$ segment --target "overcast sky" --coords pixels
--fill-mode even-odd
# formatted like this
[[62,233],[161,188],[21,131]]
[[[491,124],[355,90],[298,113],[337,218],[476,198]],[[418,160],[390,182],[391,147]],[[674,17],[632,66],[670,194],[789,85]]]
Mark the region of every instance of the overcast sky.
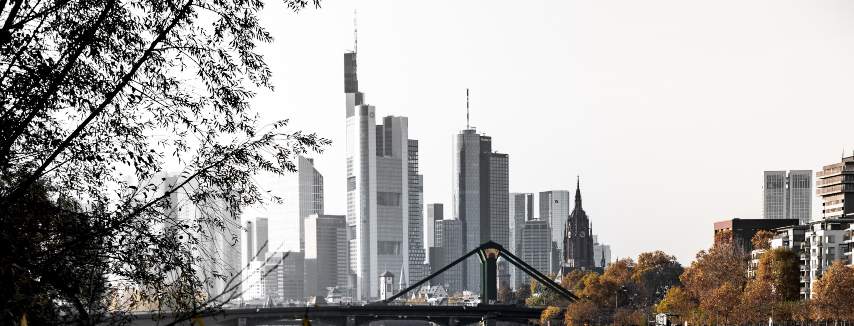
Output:
[[[274,74],[275,92],[261,91],[253,103],[265,120],[290,118],[295,128],[316,132],[334,142],[322,155],[316,155],[316,165],[324,176],[327,214],[345,214],[345,104],[343,90],[343,52],[353,49],[353,11],[358,8],[359,87],[380,115],[409,116],[409,136],[420,141],[420,166],[425,182],[425,202],[452,203],[452,137],[465,127],[465,88],[471,88],[472,125],[493,138],[493,149],[510,155],[510,192],[536,192],[555,189],[575,190],[575,176],[580,174],[584,206],[600,239],[612,246],[613,257],[637,256],[640,252],[661,249],[687,263],[711,243],[713,222],[734,217],[761,218],[762,170],[815,169],[838,161],[844,148],[850,155],[854,146],[854,1],[785,1],[781,0],[663,1],[614,0],[564,1],[358,1],[324,1],[321,9],[291,14],[277,1],[268,2],[263,21],[277,40],[261,49]],[[271,237],[287,238],[286,245],[295,246],[295,226],[272,229]]]

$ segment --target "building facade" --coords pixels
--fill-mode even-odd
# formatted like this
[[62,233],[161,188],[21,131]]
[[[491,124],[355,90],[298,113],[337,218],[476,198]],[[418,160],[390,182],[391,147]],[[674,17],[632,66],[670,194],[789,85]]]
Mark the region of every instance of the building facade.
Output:
[[402,284],[412,284],[417,282],[429,275],[425,263],[426,258],[423,240],[423,176],[418,173],[418,162],[419,160],[418,140],[408,139],[408,190],[409,194],[408,199],[408,221],[407,225],[408,233],[408,238],[404,242],[404,246],[408,255],[408,264],[405,268],[404,274],[399,277]]
[[[509,242],[509,158],[507,154],[496,153],[492,151],[492,137],[479,134],[473,129],[465,129],[455,138],[454,169],[454,216],[461,221],[465,253],[488,241],[493,241],[507,247]],[[465,289],[480,292],[480,262],[471,258],[464,263]],[[498,268],[499,281],[509,282],[509,269],[506,262],[500,261]]]
[[439,203],[432,203],[427,205],[427,215],[424,222],[424,231],[425,249],[437,246],[434,242],[434,237],[435,221],[444,219],[444,208],[443,204]]
[[[521,258],[522,253],[522,231],[525,225],[525,222],[534,219],[534,193],[510,193],[509,206],[509,245],[505,248]],[[522,271],[515,267],[510,267],[510,283],[513,288],[516,289],[523,285]]]
[[[435,220],[435,236],[434,243],[440,246],[431,249],[437,251],[431,262],[431,266],[436,269],[444,267],[464,254],[464,246],[463,225],[462,221],[455,219]],[[464,274],[465,263],[460,263],[446,271],[441,275],[440,284],[445,285],[450,293],[455,293],[465,290],[464,283],[465,279]]]
[[[525,221],[522,233],[522,250],[521,259],[544,275],[548,275],[550,267],[552,242],[551,239],[551,232],[548,220],[538,219]],[[520,271],[517,276],[520,280],[520,286],[530,283],[530,276]]]
[[812,197],[812,170],[792,170],[790,171],[765,171],[763,177],[764,181],[763,186],[763,218],[768,219],[798,219],[802,225],[810,222],[812,209],[811,207]]
[[611,250],[610,245],[600,243],[597,235],[593,235],[593,247],[594,257],[593,255],[594,263],[594,267],[603,268],[610,264],[611,260]]
[[410,153],[407,117],[384,116],[381,124],[376,124],[376,111],[374,107],[365,103],[364,94],[359,91],[358,84],[355,51],[344,54],[346,118],[347,227],[349,266],[349,286],[355,289],[356,299],[370,299],[379,297],[378,275],[387,270],[408,269],[409,256],[408,236],[410,220],[409,163]]
[[[571,212],[572,206],[570,191],[564,190],[552,190],[539,192],[539,218],[548,221],[552,232],[552,241],[555,243],[553,247],[556,251],[556,256],[563,257],[563,245],[561,243],[567,220]],[[557,269],[560,264],[558,261],[553,261],[550,272],[557,273]]]
[[580,189],[580,178],[577,182],[577,187],[575,197],[575,206],[568,218],[563,235],[564,242],[563,267],[571,269],[581,269],[590,270],[595,267],[594,259],[592,229],[591,231],[590,222],[582,206],[582,199]]
[[822,199],[821,215],[821,219],[833,219],[854,218],[854,156],[843,158],[841,162],[829,165],[823,167],[822,171],[817,172],[816,193]]
[[347,249],[346,228],[345,215],[322,215],[312,214],[305,221],[304,281],[305,285],[304,297],[319,297],[327,295],[329,287],[347,287]]
[[800,221],[793,219],[743,219],[735,218],[714,223],[714,229],[715,239],[720,238],[725,232],[729,232],[730,236],[735,249],[740,250],[746,254],[750,253],[753,249],[751,240],[756,233],[760,230],[770,231],[778,228],[798,225]]
[[[304,251],[305,245],[304,225],[307,218],[312,214],[319,215],[324,215],[324,198],[323,175],[314,167],[314,160],[300,155],[297,160],[298,191],[296,192],[298,201],[300,238],[300,251]],[[285,198],[286,203],[288,198]]]

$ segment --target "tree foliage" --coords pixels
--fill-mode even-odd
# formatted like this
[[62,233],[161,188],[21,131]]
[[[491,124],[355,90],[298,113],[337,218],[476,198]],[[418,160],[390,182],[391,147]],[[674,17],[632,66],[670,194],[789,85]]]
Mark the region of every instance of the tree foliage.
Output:
[[830,320],[834,321],[845,320],[854,320],[854,290],[854,268],[849,267],[844,265],[841,261],[837,260],[824,272],[822,276],[813,286],[813,298],[811,302],[813,319],[822,320]]
[[766,230],[762,229],[757,231],[751,239],[752,249],[756,250],[757,249],[761,249],[766,250],[770,249],[770,243],[773,238],[775,234],[773,232]]
[[[271,88],[270,71],[255,46],[273,40],[257,17],[264,4],[258,1],[151,0],[0,0],[0,222],[5,226],[0,235],[0,278],[0,323],[7,325],[27,311],[30,319],[45,315],[44,323],[56,323],[60,314],[83,324],[123,320],[114,315],[143,307],[172,310],[188,316],[234,298],[199,291],[212,283],[221,282],[233,290],[241,278],[232,271],[197,272],[204,259],[197,249],[218,237],[219,242],[234,243],[238,234],[224,234],[244,206],[277,200],[255,184],[252,177],[259,173],[284,174],[295,170],[294,156],[321,149],[330,142],[316,135],[289,129],[285,120],[262,126],[249,103],[257,88]],[[174,207],[178,198],[201,209],[192,218],[175,218]],[[282,0],[294,12],[318,0]],[[173,177],[164,176],[164,166],[174,166],[179,173]]]

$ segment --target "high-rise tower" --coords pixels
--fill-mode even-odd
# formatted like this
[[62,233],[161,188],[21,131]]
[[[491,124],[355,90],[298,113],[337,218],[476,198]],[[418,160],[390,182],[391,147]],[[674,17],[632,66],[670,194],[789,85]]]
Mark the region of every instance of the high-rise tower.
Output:
[[[490,240],[505,246],[509,245],[509,158],[507,154],[493,152],[491,137],[477,133],[475,129],[466,129],[456,136],[454,174],[454,214],[462,223],[464,242],[463,252],[467,252]],[[464,266],[465,288],[476,292],[480,290],[480,262],[476,259],[468,259]],[[509,282],[509,270],[506,263],[500,262],[498,274],[499,280]]]
[[812,170],[792,170],[788,171],[765,171],[763,175],[763,217],[767,219],[798,219],[800,224],[808,224],[811,218],[812,184]]

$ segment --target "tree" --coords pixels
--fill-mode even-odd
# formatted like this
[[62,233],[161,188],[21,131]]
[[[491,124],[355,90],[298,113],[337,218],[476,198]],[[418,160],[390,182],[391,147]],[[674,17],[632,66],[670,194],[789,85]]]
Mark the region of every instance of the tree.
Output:
[[[46,312],[41,316],[66,316],[82,324],[95,324],[121,313],[154,303],[159,308],[175,311],[183,319],[231,300],[237,291],[225,296],[199,292],[207,283],[222,282],[230,289],[239,288],[240,273],[216,271],[200,275],[197,268],[205,258],[192,250],[220,234],[244,206],[278,200],[255,184],[252,177],[259,173],[284,174],[295,170],[294,156],[320,150],[330,142],[316,135],[288,129],[286,121],[277,121],[262,127],[248,102],[256,88],[272,88],[269,69],[255,49],[256,44],[273,40],[257,18],[263,3],[250,1],[152,0],[13,0],[0,2],[0,196],[1,252],[0,324],[10,324],[26,311]],[[170,212],[176,196],[203,210],[193,218],[176,220]],[[310,4],[308,0],[282,0],[294,12]],[[181,173],[171,179],[161,175],[166,165],[175,165]],[[224,234],[221,242],[232,242],[238,234]],[[20,214],[28,214],[41,224],[34,225]],[[86,276],[74,282],[68,281],[67,275]],[[40,204],[53,209],[33,210]]]
[[834,320],[837,324],[839,320],[849,320],[854,319],[854,302],[850,299],[854,297],[854,270],[850,267],[845,266],[841,261],[837,260],[825,271],[821,277],[813,286],[813,297],[811,301],[813,308],[813,318],[820,320]]
[[718,324],[728,324],[734,321],[736,316],[737,308],[740,301],[741,292],[739,288],[728,282],[726,282],[712,290],[709,294],[702,297],[699,307],[709,313],[713,323]]
[[680,286],[675,286],[668,289],[665,295],[655,307],[655,312],[660,313],[667,313],[676,314],[684,317],[688,316],[691,311],[696,308],[697,304],[695,300]]
[[632,280],[638,285],[640,292],[639,303],[645,307],[651,306],[663,298],[669,288],[680,285],[679,277],[683,271],[681,264],[677,261],[675,256],[669,255],[661,251],[641,253],[632,274]]
[[564,318],[564,324],[574,326],[588,325],[592,324],[596,320],[600,313],[598,305],[591,301],[587,300],[582,300],[572,303],[567,306]]
[[695,260],[683,273],[680,277],[680,281],[684,284],[684,287],[692,297],[702,301],[702,298],[726,283],[738,289],[742,288],[746,281],[746,274],[739,271],[746,271],[746,261],[743,253],[735,248],[731,242],[722,242],[715,245],[707,251],[703,250],[698,253]]
[[770,249],[770,241],[774,238],[775,234],[773,232],[766,230],[758,230],[751,239],[751,245],[754,250],[759,249],[767,250]]
[[510,284],[503,282],[502,283],[498,290],[497,297],[498,302],[507,303],[505,304],[510,304],[515,302],[514,294],[510,288]]
[[756,278],[764,280],[769,283],[771,293],[775,302],[780,302],[798,300],[800,289],[799,281],[800,277],[800,267],[798,254],[787,248],[780,247],[768,250],[760,256],[757,271]]

